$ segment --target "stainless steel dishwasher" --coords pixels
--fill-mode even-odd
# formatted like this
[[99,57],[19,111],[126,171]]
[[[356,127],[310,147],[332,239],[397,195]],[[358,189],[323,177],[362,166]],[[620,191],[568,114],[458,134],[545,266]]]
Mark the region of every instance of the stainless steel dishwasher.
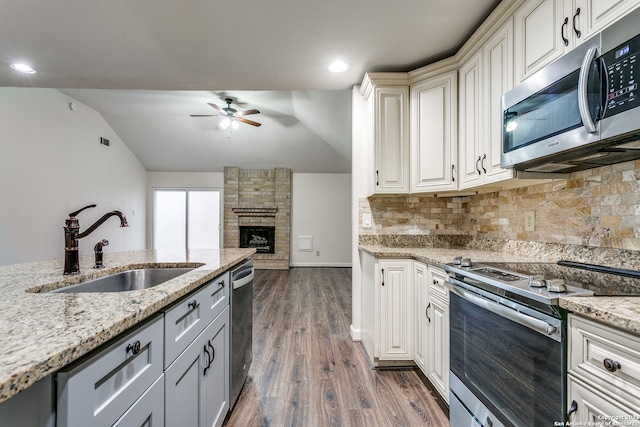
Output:
[[231,298],[231,317],[232,321],[231,334],[231,350],[230,409],[234,407],[241,392],[252,361],[252,329],[253,317],[252,313],[253,301],[253,283],[254,275],[253,260],[248,260],[240,265],[231,272],[232,293]]

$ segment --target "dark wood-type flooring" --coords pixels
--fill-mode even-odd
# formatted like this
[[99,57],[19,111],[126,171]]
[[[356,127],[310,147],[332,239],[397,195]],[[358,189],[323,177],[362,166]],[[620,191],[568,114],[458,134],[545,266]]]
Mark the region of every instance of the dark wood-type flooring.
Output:
[[351,341],[349,335],[351,320],[351,268],[293,268],[289,270],[257,270],[254,285],[254,306],[253,361],[245,387],[234,409],[225,424],[229,427],[280,426],[318,427],[333,426],[375,427],[398,426],[448,426],[448,418],[414,369],[375,370],[370,368],[361,343]]

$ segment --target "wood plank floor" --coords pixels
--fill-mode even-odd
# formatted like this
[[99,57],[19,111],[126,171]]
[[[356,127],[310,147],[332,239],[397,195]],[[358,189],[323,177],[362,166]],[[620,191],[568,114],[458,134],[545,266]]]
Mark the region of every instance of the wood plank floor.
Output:
[[293,268],[289,270],[257,270],[254,285],[254,307],[253,361],[245,387],[234,409],[225,424],[229,427],[285,426],[318,427],[332,426],[365,427],[402,426],[424,426],[441,427],[448,426],[448,419],[415,370],[375,370],[370,368],[361,343],[350,341],[349,328],[351,321],[351,268]]

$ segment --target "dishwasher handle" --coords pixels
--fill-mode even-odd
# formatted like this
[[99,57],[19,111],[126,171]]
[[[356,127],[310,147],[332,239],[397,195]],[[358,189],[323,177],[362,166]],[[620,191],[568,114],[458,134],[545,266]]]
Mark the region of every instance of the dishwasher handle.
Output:
[[546,322],[515,310],[478,295],[474,293],[459,287],[449,282],[445,282],[445,286],[452,292],[462,298],[478,306],[517,323],[530,329],[547,336],[556,335],[559,331],[557,327]]
[[254,270],[252,267],[249,274],[243,276],[236,280],[232,278],[232,289],[234,290],[242,287],[252,282],[254,278]]

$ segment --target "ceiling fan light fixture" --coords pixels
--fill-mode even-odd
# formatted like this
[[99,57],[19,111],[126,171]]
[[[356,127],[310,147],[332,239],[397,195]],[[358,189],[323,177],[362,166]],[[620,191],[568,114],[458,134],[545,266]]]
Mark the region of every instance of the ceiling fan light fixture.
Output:
[[348,69],[348,65],[345,62],[339,60],[332,62],[328,67],[330,71],[337,73],[346,71]]
[[33,74],[37,71],[27,64],[23,63],[13,63],[9,66],[13,69],[20,72],[28,74]]
[[221,128],[226,130],[227,129],[228,129],[231,124],[231,119],[228,117],[226,117],[221,121],[220,126]]

